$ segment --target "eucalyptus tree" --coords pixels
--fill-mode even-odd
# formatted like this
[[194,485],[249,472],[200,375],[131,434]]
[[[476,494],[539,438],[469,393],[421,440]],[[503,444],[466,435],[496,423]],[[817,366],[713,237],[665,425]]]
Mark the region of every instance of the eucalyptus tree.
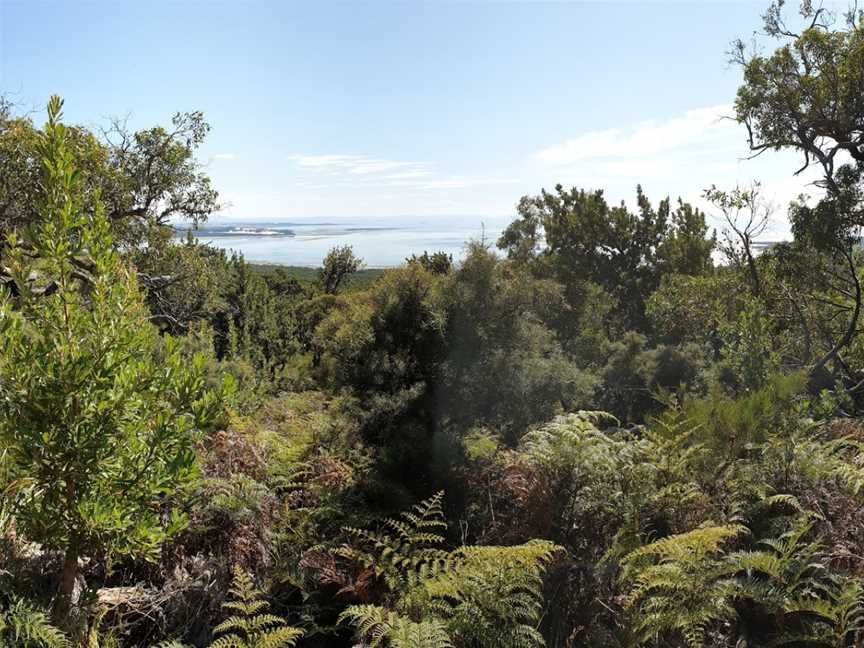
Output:
[[[204,221],[219,208],[218,194],[195,154],[211,129],[200,111],[175,113],[169,127],[157,126],[135,131],[123,120],[113,119],[108,127],[96,131],[80,126],[66,126],[67,147],[74,153],[81,192],[89,196],[99,192],[115,245],[135,246],[166,226],[171,219],[181,219],[195,223]],[[16,115],[10,101],[0,99],[0,231],[8,232],[30,226],[39,218],[38,189],[40,170],[39,132],[28,115]]]
[[812,324],[813,335],[822,338],[825,349],[811,362],[811,374],[815,376],[832,367],[835,374],[847,374],[841,354],[856,338],[862,311],[862,289],[857,251],[864,225],[864,12],[853,8],[840,18],[807,0],[801,1],[799,14],[804,28],[789,26],[783,0],[773,0],[764,17],[764,33],[778,43],[777,49],[764,55],[740,40],[734,44],[733,57],[745,73],[735,104],[737,120],[747,128],[749,145],[755,155],[785,149],[800,153],[802,160],[797,175],[813,167],[818,173],[817,186],[825,191],[816,205],[805,199],[794,202],[789,215],[797,245],[811,251],[803,256],[818,258],[821,288],[814,290],[821,316]]

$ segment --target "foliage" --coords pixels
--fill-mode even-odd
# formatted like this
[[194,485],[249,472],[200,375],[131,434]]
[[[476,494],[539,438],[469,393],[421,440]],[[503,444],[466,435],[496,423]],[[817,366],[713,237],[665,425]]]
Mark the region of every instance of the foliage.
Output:
[[161,543],[183,525],[183,518],[165,514],[164,501],[194,476],[193,440],[218,410],[217,395],[203,391],[200,359],[189,366],[170,339],[160,341],[149,323],[133,274],[122,265],[112,247],[107,222],[98,203],[91,217],[81,208],[82,197],[64,126],[59,122],[61,103],[56,97],[49,104],[49,119],[40,142],[44,171],[40,227],[21,240],[11,234],[5,261],[13,278],[12,295],[7,291],[0,306],[0,441],[12,476],[16,520],[28,537],[65,554],[61,592],[69,599],[76,584],[79,556],[137,554],[153,561]]
[[734,527],[706,527],[659,540],[638,549],[626,557],[623,577],[633,581],[627,604],[638,607],[636,629],[647,640],[667,632],[680,632],[689,646],[697,647],[706,645],[709,626],[733,614],[731,603],[723,587],[712,572],[711,558],[718,552],[723,544],[741,533],[742,529]]
[[448,636],[444,622],[436,619],[417,622],[375,605],[359,605],[350,607],[343,613],[342,618],[357,628],[357,633],[370,648],[381,646],[390,646],[394,648],[450,648],[454,645]]
[[[509,647],[858,646],[864,637],[864,507],[864,340],[861,336],[862,116],[861,13],[838,20],[809,1],[800,3],[801,30],[789,25],[783,0],[776,0],[765,15],[765,33],[778,47],[766,51],[737,44],[733,54],[745,73],[735,106],[754,153],[791,148],[820,173],[816,200],[803,196],[787,209],[794,240],[769,247],[759,245],[772,212],[756,185],[703,194],[726,225],[717,242],[700,210],[685,201],[651,203],[639,187],[634,205],[608,203],[603,192],[561,187],[523,198],[498,244],[506,259],[476,240],[457,259],[440,252],[411,256],[398,268],[367,270],[347,246],[331,250],[318,270],[261,266],[176,234],[168,221],[185,217],[193,226],[218,207],[216,194],[195,156],[209,129],[199,112],[177,114],[171,127],[130,132],[118,122],[101,135],[59,123],[59,102],[52,99],[47,127],[38,129],[0,100],[0,223],[5,235],[0,275],[0,645],[68,645],[41,610],[54,599],[58,622],[93,648],[204,647],[236,646],[381,646]],[[63,617],[76,598],[79,628]],[[253,573],[267,586],[267,600],[253,585]],[[219,613],[233,566],[230,599]]]
[[290,626],[280,617],[266,612],[270,604],[261,598],[261,592],[255,589],[249,575],[239,568],[235,568],[229,595],[233,598],[223,604],[223,608],[230,615],[212,631],[217,635],[221,635],[210,644],[210,648],[292,648],[303,634],[302,630]]
[[339,618],[354,625],[361,640],[371,645],[402,646],[541,646],[545,643],[535,627],[542,613],[542,573],[559,548],[551,543],[538,541],[514,547],[466,546],[447,552],[437,548],[445,539],[438,532],[446,526],[441,508],[442,492],[402,514],[402,520],[387,519],[384,533],[349,528],[350,535],[366,550],[347,546],[339,550],[339,555],[357,563],[385,584],[387,594],[381,599],[387,606],[365,604],[348,607]]
[[662,273],[702,274],[710,267],[714,239],[706,239],[707,228],[703,213],[682,201],[674,211],[669,200],[663,200],[655,210],[638,186],[637,193],[638,213],[632,213],[625,205],[609,206],[601,191],[567,190],[558,184],[553,192],[542,191],[539,196],[521,198],[518,208],[519,217],[502,235],[497,244],[513,259],[531,266],[544,276],[553,276],[570,288],[569,301],[576,308],[580,308],[578,286],[587,280],[603,288],[615,301],[615,318],[624,329],[644,327],[644,301],[657,287]]
[[744,80],[738,91],[735,107],[738,119],[747,126],[754,150],[794,147],[804,154],[806,166],[813,162],[824,167],[829,176],[833,173],[835,157],[842,151],[858,161],[864,159],[861,136],[864,105],[860,90],[864,81],[864,34],[861,14],[851,10],[839,27],[825,9],[806,2],[801,4],[801,17],[807,22],[799,34],[787,25],[784,15],[784,2],[774,0],[765,15],[765,32],[780,42],[780,46],[768,55],[750,53],[744,42],[737,42],[734,55],[743,68]]
[[446,278],[441,294],[442,309],[446,322],[446,359],[441,368],[440,386],[437,394],[444,421],[461,432],[476,425],[486,425],[497,428],[512,444],[530,424],[548,419],[560,410],[583,406],[591,400],[596,383],[593,377],[582,371],[564,352],[548,323],[566,306],[557,287],[508,264],[500,264],[490,250],[479,244],[471,244],[462,264]]
[[424,269],[433,274],[446,274],[453,269],[454,263],[452,255],[444,252],[436,252],[431,255],[425,251],[421,256],[413,255],[405,260],[409,264],[415,263],[420,264]]
[[70,643],[63,633],[51,624],[46,614],[21,600],[15,600],[4,608],[0,608],[0,648],[68,648]]
[[210,180],[194,156],[196,150],[204,141],[210,129],[201,111],[177,112],[172,118],[170,127],[166,128],[158,126],[131,133],[123,122],[114,120],[104,132],[104,144],[108,153],[108,168],[115,181],[103,191],[109,221],[118,223],[117,241],[132,245],[146,237],[151,230],[161,231],[171,219],[181,217],[197,225],[219,209],[218,194],[212,187]]
[[321,289],[326,294],[336,294],[343,285],[347,283],[351,276],[362,268],[362,261],[355,256],[350,246],[342,246],[331,249],[323,260],[318,279]]
[[[67,127],[67,145],[76,162],[81,193],[88,198],[100,195],[116,246],[133,247],[155,235],[158,239],[170,218],[182,218],[198,223],[219,209],[218,196],[194,155],[210,128],[200,112],[177,112],[169,128],[157,127],[131,132],[123,121],[114,120],[97,134],[81,126]],[[40,134],[28,117],[14,117],[9,102],[1,102],[0,111],[0,225],[5,233],[24,230],[39,223]],[[85,200],[83,207],[93,208],[92,200]]]
[[[803,157],[801,172],[813,165],[820,174],[817,184],[826,191],[815,207],[802,200],[791,206],[790,216],[796,240],[826,256],[829,262],[821,274],[831,288],[830,294],[818,294],[813,297],[828,316],[819,323],[840,321],[827,335],[828,345],[811,364],[811,376],[819,380],[830,363],[835,374],[849,373],[839,355],[853,342],[862,308],[862,292],[854,253],[862,228],[862,172],[864,168],[864,109],[860,89],[864,80],[864,31],[861,12],[853,8],[839,23],[822,7],[814,7],[811,2],[802,2],[800,16],[806,22],[800,33],[787,26],[783,0],[774,0],[765,16],[765,33],[780,44],[771,54],[753,53],[742,41],[735,44],[734,59],[743,68],[744,78],[735,103],[737,120],[747,127],[750,146],[755,154],[768,150],[792,149]],[[813,335],[801,316],[805,338]]]

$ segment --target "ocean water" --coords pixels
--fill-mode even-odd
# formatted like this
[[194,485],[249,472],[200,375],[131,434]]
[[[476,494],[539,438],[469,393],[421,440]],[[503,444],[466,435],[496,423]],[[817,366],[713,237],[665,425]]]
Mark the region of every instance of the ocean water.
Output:
[[[347,220],[272,222],[218,222],[205,224],[193,233],[198,240],[218,247],[242,253],[247,261],[300,266],[317,267],[329,250],[335,246],[349,245],[368,267],[390,267],[402,264],[410,255],[443,251],[458,259],[462,257],[466,242],[473,240],[483,240],[494,245],[509,220],[505,218],[485,219],[457,218],[378,220]],[[185,236],[185,230],[178,225],[178,236]]]

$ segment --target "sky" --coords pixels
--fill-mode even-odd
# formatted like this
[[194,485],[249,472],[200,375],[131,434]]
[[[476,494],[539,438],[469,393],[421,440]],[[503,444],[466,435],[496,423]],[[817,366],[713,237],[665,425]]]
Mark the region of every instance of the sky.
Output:
[[749,161],[744,129],[728,119],[741,76],[726,55],[731,39],[751,36],[759,27],[765,1],[444,2],[204,1],[175,2],[0,0],[0,89],[23,110],[40,110],[51,93],[65,98],[67,120],[95,127],[112,117],[127,117],[134,128],[167,123],[176,111],[202,110],[212,130],[199,155],[226,205],[217,219],[258,221],[348,217],[385,221],[416,218],[509,220],[520,197],[558,184],[604,190],[611,201],[632,200],[638,183],[654,202],[668,195],[704,205],[700,194],[712,184],[725,189],[760,179],[764,195],[779,207],[772,235],[785,236],[784,207],[798,193],[817,191],[794,173],[798,159],[791,153],[770,153]]

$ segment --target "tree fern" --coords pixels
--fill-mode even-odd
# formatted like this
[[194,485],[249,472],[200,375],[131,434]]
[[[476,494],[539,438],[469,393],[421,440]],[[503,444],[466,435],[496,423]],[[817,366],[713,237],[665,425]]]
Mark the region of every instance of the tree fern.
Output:
[[229,592],[232,599],[222,604],[224,609],[231,615],[213,630],[214,634],[220,635],[209,648],[292,648],[303,634],[302,630],[288,626],[283,618],[266,612],[269,605],[262,597],[262,593],[254,587],[250,576],[237,566]]

